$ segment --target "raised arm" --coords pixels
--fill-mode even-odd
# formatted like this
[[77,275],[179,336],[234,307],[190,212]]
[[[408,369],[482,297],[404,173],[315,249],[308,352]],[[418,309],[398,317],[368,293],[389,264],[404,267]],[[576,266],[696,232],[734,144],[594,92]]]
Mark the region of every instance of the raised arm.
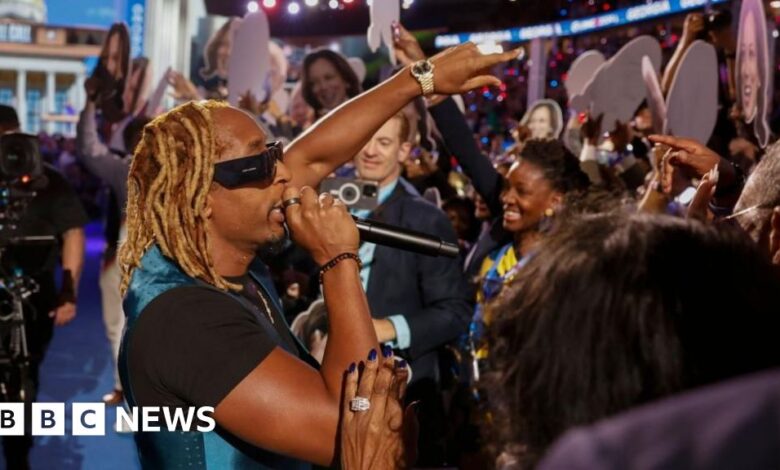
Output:
[[692,13],[687,15],[684,22],[682,35],[673,55],[668,64],[663,74],[661,84],[661,88],[664,95],[668,93],[679,66],[686,51],[696,39],[696,36],[705,28],[704,18],[701,13]]
[[470,178],[475,189],[485,201],[492,214],[501,214],[502,208],[500,197],[502,186],[502,177],[496,170],[487,156],[482,153],[476,143],[472,132],[454,101],[450,97],[431,108],[430,111],[449,151],[453,153],[464,172]]
[[[500,201],[500,194],[502,186],[502,178],[492,165],[489,159],[481,152],[474,139],[473,134],[464,117],[453,100],[448,98],[431,107],[429,111],[442,135],[444,142],[448,149],[456,157],[464,172],[471,180],[476,190],[485,201],[493,214],[500,214],[502,210],[502,205]],[[425,55],[416,38],[401,25],[398,25],[394,46],[396,55],[403,65],[408,65],[416,61],[425,59]],[[441,99],[437,97],[433,101]]]
[[125,191],[125,183],[128,175],[130,159],[123,159],[111,152],[109,148],[98,137],[94,102],[88,100],[84,109],[80,114],[77,126],[77,150],[76,155],[78,159],[87,169],[91,173],[108,184],[114,191]]
[[[286,163],[293,173],[292,186],[314,186],[339,166],[352,159],[379,127],[421,92],[421,88],[410,72],[408,65],[387,81],[341,105],[295,140],[286,152]],[[493,66],[516,57],[517,51],[485,55],[481,54],[474,44],[468,43],[441,52],[430,60],[434,65],[434,88],[436,93],[447,94],[461,93],[482,86],[501,84],[498,78],[485,73]]]

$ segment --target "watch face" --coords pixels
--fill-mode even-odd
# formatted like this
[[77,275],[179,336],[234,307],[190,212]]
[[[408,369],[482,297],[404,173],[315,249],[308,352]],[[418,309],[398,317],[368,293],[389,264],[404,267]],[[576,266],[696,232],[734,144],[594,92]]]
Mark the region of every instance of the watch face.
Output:
[[414,65],[412,70],[415,75],[423,75],[427,73],[431,72],[431,67],[429,62],[427,61],[423,61]]

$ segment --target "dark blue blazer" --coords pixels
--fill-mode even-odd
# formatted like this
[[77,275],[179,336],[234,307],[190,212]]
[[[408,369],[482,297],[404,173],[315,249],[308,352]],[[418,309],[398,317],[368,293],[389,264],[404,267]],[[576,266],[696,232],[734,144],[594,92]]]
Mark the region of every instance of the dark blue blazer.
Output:
[[[411,331],[411,346],[400,354],[409,360],[413,374],[413,381],[426,377],[438,378],[437,350],[467,331],[473,309],[459,259],[428,256],[377,245],[374,255],[366,294],[374,318],[384,318],[394,315],[404,315]],[[401,178],[391,196],[368,217],[370,219],[434,235],[456,244],[456,235],[449,220],[443,211],[421,197],[410,183]]]

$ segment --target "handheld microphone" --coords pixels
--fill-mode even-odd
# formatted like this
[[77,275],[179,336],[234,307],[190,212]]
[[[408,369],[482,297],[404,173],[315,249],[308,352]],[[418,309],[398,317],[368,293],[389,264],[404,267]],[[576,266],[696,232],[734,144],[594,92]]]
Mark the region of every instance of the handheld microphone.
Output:
[[459,256],[459,247],[455,244],[444,241],[435,236],[374,221],[370,221],[353,216],[355,222],[359,231],[361,240],[367,242],[431,256],[444,256],[452,258]]

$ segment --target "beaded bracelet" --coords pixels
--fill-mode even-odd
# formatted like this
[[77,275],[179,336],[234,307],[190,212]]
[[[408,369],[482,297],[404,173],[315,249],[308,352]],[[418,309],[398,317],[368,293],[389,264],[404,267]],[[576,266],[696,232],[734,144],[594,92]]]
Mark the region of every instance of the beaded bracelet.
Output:
[[323,281],[323,275],[328,271],[332,269],[340,262],[346,259],[352,259],[356,261],[358,265],[359,270],[362,269],[362,262],[358,255],[353,253],[345,252],[335,257],[320,268],[319,275],[319,281],[321,285]]

